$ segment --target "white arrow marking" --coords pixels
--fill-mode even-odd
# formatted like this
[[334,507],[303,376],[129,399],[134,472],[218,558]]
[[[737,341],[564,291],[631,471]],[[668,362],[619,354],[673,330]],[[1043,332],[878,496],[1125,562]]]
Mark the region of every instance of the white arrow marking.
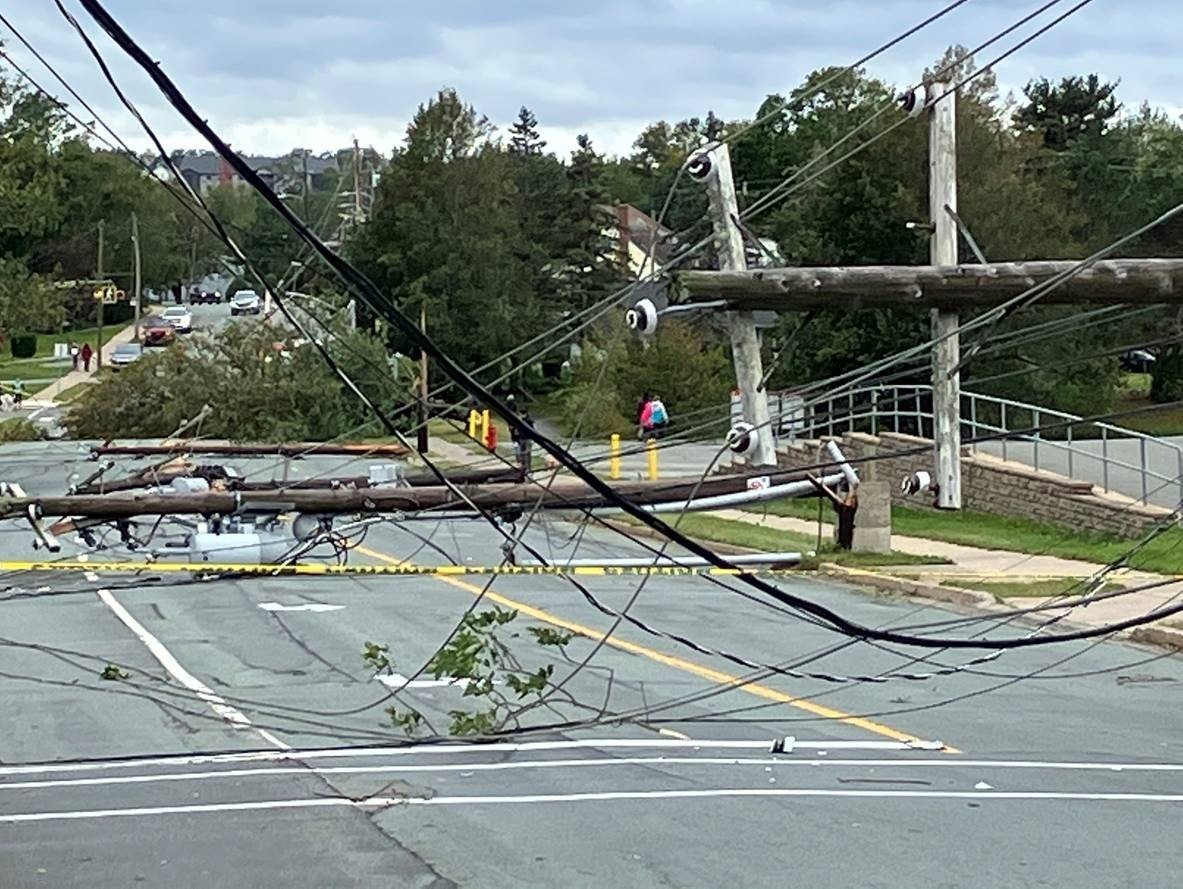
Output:
[[320,613],[345,609],[343,605],[335,605],[323,603],[307,603],[296,605],[285,605],[275,602],[266,602],[258,604],[258,608],[270,612],[309,612]]

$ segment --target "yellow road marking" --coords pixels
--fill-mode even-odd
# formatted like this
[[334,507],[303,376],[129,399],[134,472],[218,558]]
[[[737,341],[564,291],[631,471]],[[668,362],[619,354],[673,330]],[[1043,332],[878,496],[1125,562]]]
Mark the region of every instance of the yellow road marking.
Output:
[[[435,579],[475,595],[483,594],[486,599],[517,611],[534,619],[569,631],[628,653],[635,654],[664,665],[722,685],[729,685],[750,695],[791,706],[830,720],[835,720],[896,741],[907,742],[920,741],[918,737],[863,717],[859,717],[806,699],[796,697],[764,685],[747,682],[740,677],[601,632],[593,628],[559,617],[541,609],[450,576],[437,574]],[[390,564],[405,564],[396,558],[364,546],[356,546],[357,552]],[[955,748],[944,746],[945,752],[958,753]]]

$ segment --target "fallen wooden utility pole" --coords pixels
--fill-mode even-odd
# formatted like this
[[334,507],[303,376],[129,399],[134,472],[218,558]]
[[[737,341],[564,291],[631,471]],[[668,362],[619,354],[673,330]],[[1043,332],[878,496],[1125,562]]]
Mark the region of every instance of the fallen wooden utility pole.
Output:
[[180,441],[172,444],[146,445],[122,445],[104,444],[91,449],[91,459],[107,456],[182,456],[186,454],[236,456],[279,456],[296,458],[318,456],[393,457],[409,455],[409,450],[400,444],[391,443],[383,444],[338,444],[313,442],[274,444],[242,444]]
[[[196,467],[163,469],[152,473],[138,473],[130,477],[80,486],[72,492],[73,495],[102,494],[146,489],[170,484],[175,479],[201,479],[211,483],[221,484],[228,491],[255,491],[289,489],[333,489],[344,488],[367,489],[386,482],[378,483],[366,476],[332,477],[285,481],[277,480],[250,482],[228,476],[223,467]],[[454,485],[469,485],[521,481],[521,472],[515,468],[488,470],[452,470],[442,473]],[[437,476],[426,471],[406,474],[401,481],[412,488],[439,484]]]
[[[511,512],[538,508],[550,510],[600,509],[612,506],[603,497],[578,480],[559,478],[543,489],[536,484],[509,484],[460,488],[463,496],[446,486],[309,489],[290,486],[264,490],[179,493],[151,491],[40,497],[0,497],[0,518],[81,517],[102,520],[115,520],[157,515],[199,515],[270,514],[292,512],[319,514],[373,514],[416,513],[424,511],[473,512],[465,496],[478,508],[499,512]],[[744,477],[720,477],[700,482],[694,479],[676,483],[644,481],[613,485],[615,493],[641,506],[684,503],[689,512],[698,502],[710,503],[712,498],[749,492],[752,500],[761,499],[763,488],[799,485],[793,493],[807,494],[818,490],[803,472],[786,472],[767,475],[756,485]],[[840,479],[837,475],[829,480],[836,484]]]
[[[963,309],[993,308],[1035,287],[1071,272],[1081,264],[1076,261],[1032,261],[943,266],[810,267],[750,270],[745,272],[687,271],[673,273],[679,298],[691,303],[725,301],[730,308],[781,311],[840,310],[913,307]],[[1148,258],[1099,261],[1038,297],[1043,305],[1110,304],[1149,305],[1183,302],[1183,259]]]

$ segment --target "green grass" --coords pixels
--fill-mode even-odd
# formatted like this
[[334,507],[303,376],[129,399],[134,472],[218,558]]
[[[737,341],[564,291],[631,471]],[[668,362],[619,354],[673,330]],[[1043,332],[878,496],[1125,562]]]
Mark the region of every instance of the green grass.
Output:
[[[1162,436],[1183,434],[1183,406],[1125,415],[1116,419],[1115,424],[1151,435]],[[1153,406],[1148,398],[1131,398],[1122,401],[1119,405],[1118,411],[1126,411]]]
[[[1106,563],[1122,558],[1137,542],[1110,535],[1081,531],[1046,523],[967,510],[956,512],[939,512],[916,507],[892,505],[893,533],[977,547]],[[1183,529],[1175,526],[1163,533],[1133,557],[1129,566],[1141,570],[1169,574],[1183,573]],[[817,520],[817,501],[789,500],[768,503],[765,510],[770,514]],[[823,519],[828,522],[834,520],[832,510],[823,508]],[[761,506],[756,512],[763,512],[766,506]]]
[[[1081,580],[1076,578],[1050,578],[1026,582],[1007,582],[987,581],[971,578],[942,581],[941,586],[975,590],[991,594],[1000,599],[1017,598],[1044,598],[1065,595],[1079,595],[1086,588]],[[1104,585],[1099,592],[1105,593],[1120,589],[1120,585],[1110,583]]]
[[[689,514],[681,517],[676,526],[691,537],[768,552],[798,551],[807,552],[817,549],[816,537],[705,515]],[[886,554],[858,553],[836,549],[831,542],[825,541],[817,559],[802,564],[806,567],[821,562],[833,563],[850,567],[927,564],[948,564],[947,560],[926,556],[916,556],[895,552]],[[624,521],[633,524],[639,524],[627,516]]]
[[82,395],[83,393],[94,385],[93,383],[78,383],[63,390],[56,396],[55,401],[60,404],[65,404],[73,401]]
[[[89,343],[97,352],[98,344],[98,327],[55,334],[39,334],[37,340],[37,351],[34,357],[27,359],[17,359],[13,357],[7,345],[0,355],[0,380],[7,382],[19,377],[25,381],[27,394],[33,395],[52,385],[61,377],[73,369],[70,359],[53,359],[54,343],[76,342],[80,349],[84,343]],[[109,342],[114,335],[131,326],[129,322],[103,327],[104,343]]]

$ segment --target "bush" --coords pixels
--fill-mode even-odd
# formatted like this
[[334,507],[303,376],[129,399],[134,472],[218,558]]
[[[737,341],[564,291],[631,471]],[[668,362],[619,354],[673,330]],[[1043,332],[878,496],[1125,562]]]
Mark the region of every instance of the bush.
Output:
[[31,358],[35,356],[37,351],[37,335],[32,333],[21,333],[12,335],[10,346],[11,352],[14,358]]
[[8,419],[0,422],[0,442],[16,442],[39,441],[46,437],[40,427],[26,419]]
[[1150,400],[1156,404],[1164,404],[1174,402],[1183,398],[1183,352],[1176,348],[1170,348],[1158,357],[1153,369],[1150,393]]
[[[367,418],[355,394],[348,392],[311,345],[275,347],[289,333],[266,323],[235,323],[217,332],[198,332],[177,345],[146,356],[116,373],[108,374],[70,405],[64,421],[73,438],[141,437],[167,437],[208,403],[213,412],[197,431],[206,437],[239,441],[327,440],[344,434],[356,434]],[[385,379],[378,379],[378,357],[385,359],[380,344],[358,333],[348,343],[350,358],[368,368],[372,376],[355,375],[358,385],[387,409],[408,399],[409,378],[400,385],[391,372]]]
[[716,420],[720,429],[725,428],[733,380],[727,355],[722,345],[711,343],[688,325],[664,321],[653,340],[643,341],[616,322],[601,336],[607,347],[586,346],[571,383],[559,394],[560,419],[567,432],[578,431],[579,436],[631,435],[637,432],[634,417],[637,402],[646,391],[661,397],[670,414],[672,433],[692,429],[699,435],[708,435],[715,430],[697,428]]

